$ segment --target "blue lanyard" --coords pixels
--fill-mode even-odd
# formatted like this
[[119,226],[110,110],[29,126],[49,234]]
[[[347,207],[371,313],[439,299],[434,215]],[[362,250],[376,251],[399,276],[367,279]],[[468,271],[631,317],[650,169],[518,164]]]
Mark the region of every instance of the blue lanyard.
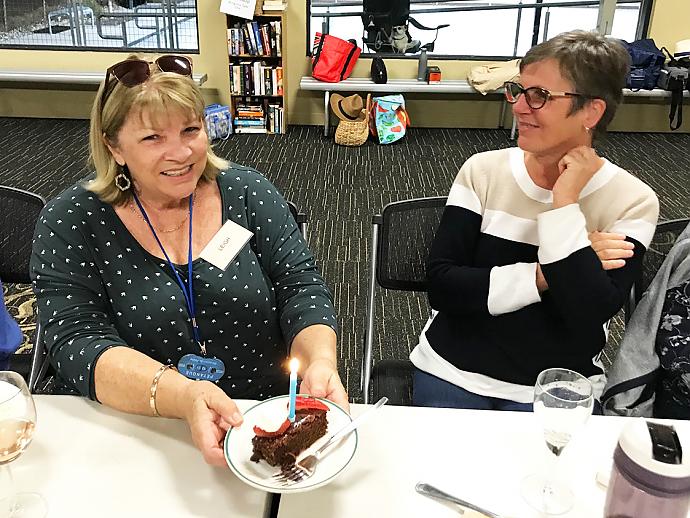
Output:
[[144,208],[135,193],[133,193],[134,199],[143,216],[166,259],[183,293],[186,304],[191,321],[193,336],[203,355],[207,354],[205,343],[201,339],[200,331],[195,316],[195,304],[193,288],[192,264],[193,204],[193,193],[189,198],[189,234],[188,257],[188,281],[186,286],[173,264],[156,233]]

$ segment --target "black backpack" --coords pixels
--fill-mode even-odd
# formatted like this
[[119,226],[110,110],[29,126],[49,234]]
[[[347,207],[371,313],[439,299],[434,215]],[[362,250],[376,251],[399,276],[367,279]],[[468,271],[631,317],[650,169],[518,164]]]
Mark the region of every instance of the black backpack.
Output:
[[658,49],[653,39],[647,39],[637,40],[630,43],[623,41],[622,42],[627,49],[631,59],[631,65],[630,70],[626,79],[626,88],[637,90],[641,89],[652,90],[657,86],[658,79],[663,65],[665,61],[665,57],[662,51]]

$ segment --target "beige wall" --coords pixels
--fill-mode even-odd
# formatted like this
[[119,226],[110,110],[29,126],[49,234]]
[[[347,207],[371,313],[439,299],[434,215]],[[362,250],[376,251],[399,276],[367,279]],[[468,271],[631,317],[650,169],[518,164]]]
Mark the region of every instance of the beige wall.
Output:
[[[299,78],[310,73],[309,61],[305,52],[306,30],[306,0],[288,0],[286,28],[287,42],[287,99],[289,122],[293,124],[322,124],[323,96],[316,92],[299,91]],[[93,89],[77,89],[71,87],[60,90],[54,85],[17,85],[0,83],[0,116],[32,116],[86,118],[93,98]],[[432,96],[410,93],[407,97],[410,115],[414,125],[433,127],[496,127],[501,104],[496,97],[484,100],[475,96]],[[208,74],[208,82],[202,87],[208,102],[229,102],[228,60],[225,39],[225,17],[218,13],[218,0],[198,0],[200,35],[200,54],[193,56],[196,71]],[[0,54],[0,69],[104,71],[107,66],[126,55],[121,53],[2,50]],[[690,0],[656,0],[649,34],[660,44],[672,49],[676,40],[690,38],[690,29],[686,23],[690,18]],[[668,105],[663,102],[648,102],[628,101],[620,110],[610,129],[616,130],[663,131],[668,129]],[[434,61],[429,62],[438,66],[446,79],[465,79],[469,69],[479,62],[459,61]],[[389,78],[408,78],[416,76],[416,60],[386,60]],[[361,59],[356,66],[352,76],[365,77],[369,75],[370,59]],[[681,130],[690,132],[690,117],[686,117],[686,121]]]

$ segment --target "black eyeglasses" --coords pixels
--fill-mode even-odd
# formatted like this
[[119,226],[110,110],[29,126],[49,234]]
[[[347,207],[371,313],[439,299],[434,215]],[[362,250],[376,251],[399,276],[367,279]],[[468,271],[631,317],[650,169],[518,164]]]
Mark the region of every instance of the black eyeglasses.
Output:
[[150,65],[154,64],[163,72],[171,72],[185,76],[192,77],[192,63],[190,59],[184,56],[174,55],[165,55],[159,57],[153,62],[137,59],[129,59],[115,64],[107,69],[105,79],[105,90],[101,98],[101,109],[112,90],[109,84],[111,74],[119,82],[127,87],[133,87],[143,83],[149,79],[151,74]]
[[518,101],[520,96],[524,94],[527,103],[529,107],[536,110],[542,108],[550,98],[565,97],[574,97],[597,98],[593,96],[578,93],[550,91],[540,87],[534,87],[524,88],[521,84],[514,82],[504,82],[505,92],[505,97],[508,103],[514,104]]

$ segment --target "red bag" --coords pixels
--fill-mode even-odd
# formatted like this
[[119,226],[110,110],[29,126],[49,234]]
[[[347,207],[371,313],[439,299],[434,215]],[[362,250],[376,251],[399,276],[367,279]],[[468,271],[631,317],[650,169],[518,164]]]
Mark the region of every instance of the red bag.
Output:
[[331,82],[338,82],[349,77],[362,50],[357,45],[355,40],[350,40],[346,41],[331,35],[317,32],[315,36],[312,58],[312,76],[320,81]]

